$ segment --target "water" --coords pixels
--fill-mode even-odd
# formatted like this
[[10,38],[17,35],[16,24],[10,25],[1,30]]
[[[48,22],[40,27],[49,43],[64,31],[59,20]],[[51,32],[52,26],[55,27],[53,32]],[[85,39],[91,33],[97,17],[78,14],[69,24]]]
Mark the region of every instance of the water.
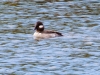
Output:
[[[91,1],[85,0],[87,1],[75,1],[61,2],[57,2],[49,3],[51,2],[41,3],[37,3],[29,1],[22,1],[17,4],[12,3],[8,2],[0,2],[0,75],[51,75],[100,75],[100,24],[100,5],[99,1],[93,0],[95,1]],[[50,29],[53,30],[58,31],[64,34],[64,36],[55,38],[41,40],[39,41],[33,39],[34,25],[38,20],[41,20],[44,24],[46,29]]]

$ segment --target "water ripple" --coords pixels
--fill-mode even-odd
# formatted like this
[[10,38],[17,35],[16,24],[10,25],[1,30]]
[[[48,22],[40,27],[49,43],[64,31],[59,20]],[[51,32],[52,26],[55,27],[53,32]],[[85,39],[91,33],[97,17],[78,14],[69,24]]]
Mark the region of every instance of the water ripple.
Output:
[[[13,2],[1,2],[0,5],[1,5],[0,12],[0,52],[0,74],[7,75],[45,75],[43,74],[50,75],[85,75],[95,75],[95,74],[99,75],[100,65],[100,41],[99,37],[100,37],[99,31],[100,33],[100,28],[99,24],[100,20],[100,14],[99,16],[100,10],[99,12],[100,6],[100,2],[95,0],[93,1],[86,0],[84,1],[76,1],[56,2],[47,2],[43,3],[27,1],[22,1],[17,4]],[[33,29],[35,25],[36,21],[40,20],[44,23],[46,29],[56,30],[57,31],[61,32],[65,36],[61,37],[39,40],[38,41],[33,39],[33,35],[34,31]]]

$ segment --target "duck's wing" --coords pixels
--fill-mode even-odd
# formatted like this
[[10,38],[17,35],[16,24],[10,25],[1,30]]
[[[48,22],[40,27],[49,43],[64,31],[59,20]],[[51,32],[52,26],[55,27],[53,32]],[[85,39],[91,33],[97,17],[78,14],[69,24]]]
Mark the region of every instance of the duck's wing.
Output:
[[50,30],[45,30],[44,33],[53,34],[53,33],[59,35],[59,36],[63,36],[62,33]]

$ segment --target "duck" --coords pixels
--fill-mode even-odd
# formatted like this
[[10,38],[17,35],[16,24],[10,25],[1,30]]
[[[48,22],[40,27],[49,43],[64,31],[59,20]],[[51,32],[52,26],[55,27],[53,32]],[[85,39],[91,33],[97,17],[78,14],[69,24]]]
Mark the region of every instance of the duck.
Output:
[[41,21],[37,21],[35,25],[34,31],[35,29],[35,31],[33,35],[34,39],[44,39],[58,37],[63,36],[62,33],[50,30],[45,30],[43,23]]

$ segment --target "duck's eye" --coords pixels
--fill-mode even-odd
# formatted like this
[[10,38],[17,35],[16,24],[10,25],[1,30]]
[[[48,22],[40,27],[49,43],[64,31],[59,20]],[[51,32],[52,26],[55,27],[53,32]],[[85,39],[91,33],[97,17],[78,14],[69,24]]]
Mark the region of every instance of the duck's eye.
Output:
[[42,25],[40,25],[39,28],[44,28],[44,26]]

